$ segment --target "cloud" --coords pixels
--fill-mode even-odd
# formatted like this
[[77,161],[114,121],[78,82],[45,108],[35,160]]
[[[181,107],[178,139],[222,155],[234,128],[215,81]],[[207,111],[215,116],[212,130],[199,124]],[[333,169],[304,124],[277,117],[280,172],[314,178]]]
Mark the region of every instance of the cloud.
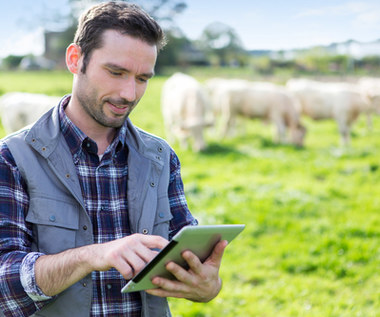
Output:
[[9,34],[7,38],[3,40],[0,46],[0,57],[5,57],[11,54],[14,55],[25,55],[29,54],[40,55],[44,53],[44,47],[43,28],[39,28],[29,33],[17,32]]
[[325,9],[309,9],[302,11],[296,14],[295,17],[295,18],[299,18],[315,16],[320,16],[325,15]]
[[353,22],[354,26],[360,28],[380,28],[380,9],[377,11],[373,11],[365,12],[361,14],[357,15]]
[[370,12],[374,10],[379,10],[379,8],[368,2],[362,2],[353,1],[349,2],[346,2],[339,5],[331,6],[327,6],[315,8],[304,10],[298,13],[295,17],[297,18],[325,16],[344,16],[351,15],[364,14]]
[[324,19],[324,23],[334,23],[338,26],[344,24],[347,31],[356,34],[361,30],[370,32],[366,35],[373,37],[374,31],[380,29],[380,2],[375,2],[365,1],[361,2],[355,1],[349,1],[333,6],[325,6],[312,8],[299,12],[295,17],[298,19],[306,19],[310,20],[317,19],[319,20]]

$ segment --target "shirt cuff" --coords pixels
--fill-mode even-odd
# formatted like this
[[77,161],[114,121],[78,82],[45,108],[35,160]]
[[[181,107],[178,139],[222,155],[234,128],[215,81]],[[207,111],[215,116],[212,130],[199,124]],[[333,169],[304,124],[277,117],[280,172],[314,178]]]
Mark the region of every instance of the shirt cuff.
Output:
[[26,255],[23,260],[21,264],[20,271],[20,277],[21,283],[24,288],[24,290],[30,298],[34,301],[43,301],[51,299],[52,297],[45,295],[41,290],[36,283],[35,278],[35,261],[44,253],[31,252]]

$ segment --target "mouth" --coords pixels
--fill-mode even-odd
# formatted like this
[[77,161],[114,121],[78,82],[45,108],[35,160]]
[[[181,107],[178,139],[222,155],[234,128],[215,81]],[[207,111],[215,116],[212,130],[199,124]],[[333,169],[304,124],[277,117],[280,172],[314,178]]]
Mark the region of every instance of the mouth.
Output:
[[129,105],[125,104],[113,103],[109,100],[105,102],[107,103],[109,109],[114,113],[119,115],[123,115],[127,113],[129,109]]

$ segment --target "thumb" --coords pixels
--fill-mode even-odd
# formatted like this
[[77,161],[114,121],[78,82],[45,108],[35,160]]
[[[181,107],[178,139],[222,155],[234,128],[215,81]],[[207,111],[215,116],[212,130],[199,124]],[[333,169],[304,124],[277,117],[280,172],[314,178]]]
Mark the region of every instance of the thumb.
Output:
[[223,241],[219,241],[214,248],[213,251],[209,257],[206,261],[208,263],[212,265],[220,266],[224,251],[228,244],[228,241],[226,240],[221,240]]

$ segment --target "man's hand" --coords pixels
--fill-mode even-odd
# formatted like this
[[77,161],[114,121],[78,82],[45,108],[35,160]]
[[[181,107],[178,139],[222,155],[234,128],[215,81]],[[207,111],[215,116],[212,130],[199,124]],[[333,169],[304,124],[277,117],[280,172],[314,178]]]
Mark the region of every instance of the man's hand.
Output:
[[44,255],[37,259],[35,266],[36,283],[46,295],[53,296],[58,294],[95,270],[100,271],[106,271],[112,268],[116,268],[126,279],[130,279],[140,271],[157,253],[154,249],[162,249],[167,245],[168,241],[162,237],[158,236],[137,234],[134,234],[123,238],[102,244],[94,244],[67,250],[57,254],[51,255]]
[[146,264],[157,254],[157,251],[153,251],[152,249],[162,249],[167,245],[168,241],[160,236],[145,235],[139,234],[135,234],[100,245],[93,245],[93,251],[96,253],[90,258],[93,258],[92,266],[92,270],[105,271],[111,268],[115,268],[122,274],[125,279],[130,279],[143,269]]
[[171,297],[184,298],[198,302],[207,302],[217,296],[221,288],[222,284],[219,274],[219,270],[224,251],[227,245],[227,241],[223,240],[216,245],[212,253],[203,264],[200,262],[199,258],[190,251],[183,252],[182,256],[187,261],[189,268],[187,271],[173,262],[167,264],[166,269],[174,275],[177,280],[169,280],[164,278],[158,277],[153,278],[152,283],[160,287],[156,289],[146,290],[149,294],[161,297]]

